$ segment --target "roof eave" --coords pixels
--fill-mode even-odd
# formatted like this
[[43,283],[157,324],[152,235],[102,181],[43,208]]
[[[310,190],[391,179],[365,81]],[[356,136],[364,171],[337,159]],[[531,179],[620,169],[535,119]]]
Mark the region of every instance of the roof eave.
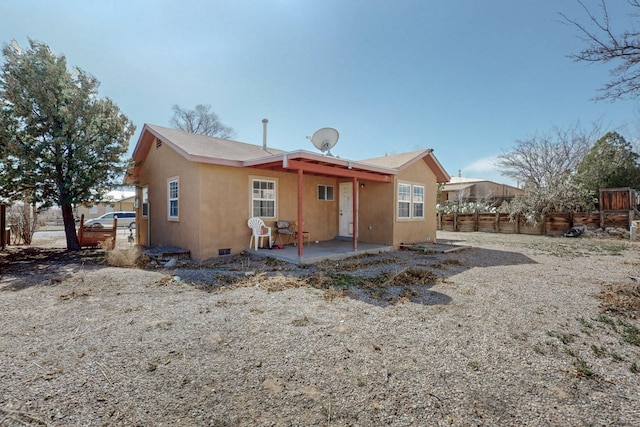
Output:
[[246,160],[242,162],[242,166],[249,167],[253,167],[275,162],[285,162],[289,160],[308,160],[321,162],[351,169],[355,168],[378,173],[394,175],[399,174],[397,169],[382,167],[336,157],[322,155],[303,150],[294,151],[272,155],[256,159]]
[[445,169],[437,159],[433,153],[433,149],[426,149],[416,155],[416,156],[399,167],[400,171],[414,164],[418,161],[422,159],[428,165],[435,175],[437,183],[444,183],[450,181],[450,176]]

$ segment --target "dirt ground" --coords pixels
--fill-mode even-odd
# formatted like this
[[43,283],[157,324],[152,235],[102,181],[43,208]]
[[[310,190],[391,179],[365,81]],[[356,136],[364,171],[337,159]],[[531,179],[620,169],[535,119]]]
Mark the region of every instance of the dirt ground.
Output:
[[301,267],[244,254],[203,264],[181,263],[170,269],[144,263],[137,267],[119,267],[137,258],[134,247],[122,244],[116,251],[86,250],[71,254],[49,242],[28,248],[10,248],[0,256],[0,425],[180,425],[243,426],[356,425],[636,425],[640,416],[640,245],[624,241],[474,233],[439,233],[439,242],[472,248],[447,254],[418,251],[399,251]]

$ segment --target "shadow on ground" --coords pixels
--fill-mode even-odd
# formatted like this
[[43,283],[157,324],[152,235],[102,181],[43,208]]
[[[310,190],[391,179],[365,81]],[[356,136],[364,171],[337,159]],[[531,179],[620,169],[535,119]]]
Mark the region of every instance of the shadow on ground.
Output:
[[[455,252],[441,253],[406,250],[357,255],[346,259],[321,261],[315,264],[299,265],[245,253],[198,264],[189,262],[179,263],[176,268],[166,269],[159,265],[146,267],[164,273],[170,277],[178,277],[180,281],[191,284],[204,291],[218,291],[241,286],[256,286],[263,277],[282,278],[282,289],[306,286],[324,290],[333,296],[348,297],[379,306],[388,306],[403,302],[411,302],[426,305],[450,304],[451,297],[443,293],[430,290],[436,283],[469,269],[536,263],[522,253],[478,248],[469,248]],[[97,249],[87,249],[76,252],[69,252],[64,249],[32,247],[15,247],[0,254],[0,290],[20,290],[31,286],[51,284],[81,269],[106,267],[105,251]]]
[[84,249],[80,251],[67,251],[66,249],[56,248],[26,247],[12,247],[0,252],[0,290],[9,290],[16,291],[39,285],[55,284],[57,280],[83,268],[98,268],[105,265],[104,251],[97,249]]
[[411,302],[426,305],[450,304],[451,296],[430,289],[438,282],[469,269],[536,263],[522,253],[478,248],[469,248],[458,252],[440,253],[405,250],[358,255],[340,260],[329,260],[307,265],[296,265],[279,260],[255,256],[247,253],[220,259],[201,265],[197,268],[176,268],[172,273],[206,291],[223,291],[228,287],[256,286],[256,274],[270,278],[283,277],[279,288],[308,286],[324,290],[334,296],[348,297],[379,306],[386,306],[404,302]]

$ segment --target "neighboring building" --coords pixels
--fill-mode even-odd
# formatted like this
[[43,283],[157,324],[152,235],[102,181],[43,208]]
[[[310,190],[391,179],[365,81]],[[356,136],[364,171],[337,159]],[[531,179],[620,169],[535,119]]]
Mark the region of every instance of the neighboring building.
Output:
[[516,187],[487,180],[470,178],[464,178],[459,177],[451,177],[450,181],[442,186],[438,203],[442,204],[453,203],[478,202],[487,202],[499,204],[505,200],[510,200],[518,194],[524,194],[524,190]]
[[134,211],[135,194],[135,187],[130,187],[117,190],[113,190],[107,193],[102,201],[91,206],[78,205],[76,209],[76,217],[79,218],[84,215],[85,220],[96,218],[106,213],[117,211]]
[[[246,221],[251,217],[260,217],[272,228],[277,220],[301,221],[314,240],[328,240],[340,237],[351,239],[356,249],[357,241],[396,246],[403,242],[423,241],[436,238],[436,219],[435,208],[437,184],[448,181],[449,176],[429,149],[359,161],[352,161],[302,150],[286,152],[268,147],[226,140],[145,124],[133,153],[134,167],[128,171],[126,183],[137,186],[137,241],[144,246],[174,246],[189,250],[193,260],[204,260],[229,253],[233,254],[248,249],[250,232]],[[301,244],[298,250],[301,257],[304,248]]]

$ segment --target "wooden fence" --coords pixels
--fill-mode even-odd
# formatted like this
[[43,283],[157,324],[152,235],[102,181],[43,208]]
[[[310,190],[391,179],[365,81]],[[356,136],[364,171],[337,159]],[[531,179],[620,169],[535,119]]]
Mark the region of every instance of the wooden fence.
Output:
[[635,217],[635,211],[631,210],[623,211],[609,211],[589,214],[581,213],[566,213],[549,215],[544,221],[534,225],[527,223],[525,216],[518,216],[513,222],[508,214],[496,213],[477,213],[461,214],[457,213],[447,214],[437,214],[437,226],[438,230],[450,231],[471,232],[475,231],[514,234],[548,235],[555,236],[562,235],[572,227],[585,225],[592,229],[597,228],[616,227],[629,229],[631,222]]
[[600,210],[605,211],[614,211],[633,210],[637,205],[638,200],[636,190],[626,187],[623,188],[609,188],[601,189],[599,198]]

